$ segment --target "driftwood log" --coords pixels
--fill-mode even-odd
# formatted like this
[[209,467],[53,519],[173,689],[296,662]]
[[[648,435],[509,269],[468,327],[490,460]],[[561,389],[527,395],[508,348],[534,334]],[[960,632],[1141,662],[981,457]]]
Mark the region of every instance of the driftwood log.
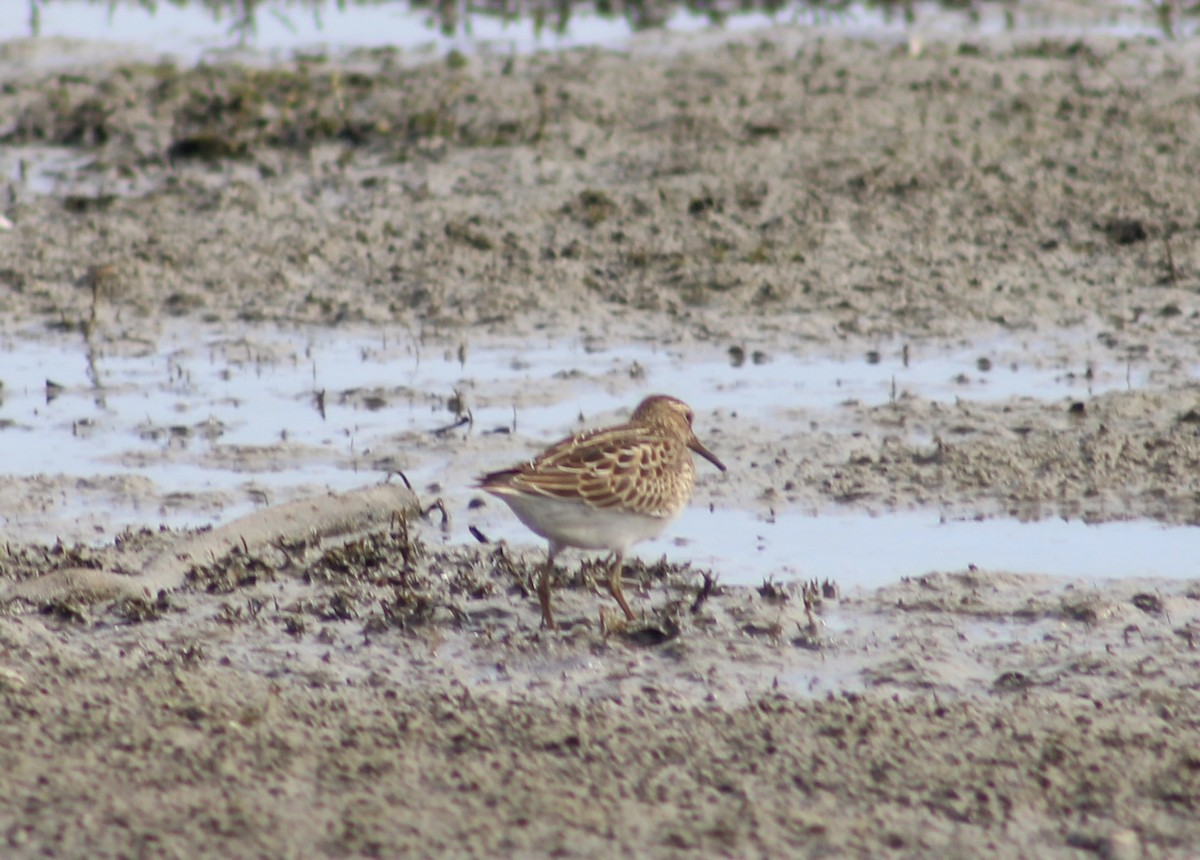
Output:
[[385,483],[361,489],[307,498],[257,511],[218,528],[188,536],[150,558],[136,574],[79,567],[59,569],[39,578],[11,584],[0,591],[0,606],[18,600],[38,604],[65,599],[92,601],[119,599],[153,599],[161,592],[179,589],[191,568],[219,560],[236,550],[256,551],[273,546],[292,546],[343,541],[384,527],[396,516],[411,517],[421,511],[415,492],[401,484]]

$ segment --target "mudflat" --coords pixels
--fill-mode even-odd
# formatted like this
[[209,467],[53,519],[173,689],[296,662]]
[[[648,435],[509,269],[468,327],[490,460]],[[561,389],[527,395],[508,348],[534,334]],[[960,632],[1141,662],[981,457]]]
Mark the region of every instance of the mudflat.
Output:
[[[0,241],[0,307],[6,332],[65,327],[100,345],[152,340],[168,321],[358,325],[403,323],[422,336],[482,344],[552,330],[599,341],[859,355],[1003,335],[1029,345],[1026,361],[1078,373],[1125,367],[1143,382],[1071,399],[934,402],[901,392],[887,405],[844,404],[836,422],[752,422],[720,410],[697,419],[730,472],[701,478],[694,503],[874,512],[935,508],[952,517],[1148,519],[1185,527],[1200,523],[1200,311],[1200,126],[1193,45],[1140,39],[852,40],[783,27],[764,33],[631,49],[448,58],[415,66],[391,51],[249,66],[112,65],[31,72],[18,44],[0,50],[3,149],[71,146],[91,162],[67,188],[44,194],[13,178]],[[1195,581],[1073,581],[980,568],[942,570],[872,591],[822,581],[724,586],[721,572],[631,561],[625,589],[643,617],[625,624],[576,558],[560,567],[555,602],[564,630],[541,631],[531,582],[541,558],[535,539],[522,547],[445,541],[428,491],[366,487],[253,514],[228,531],[176,533],[151,520],[100,544],[10,539],[0,551],[0,842],[5,856],[799,856],[1194,857],[1200,844],[1199,587]],[[172,489],[118,475],[0,475],[0,512],[8,518],[76,492],[97,506],[133,492],[154,500]],[[502,467],[530,443],[462,431],[403,441],[415,456],[452,456],[443,485],[465,486],[479,462]],[[546,396],[570,400],[570,377],[549,380]]]

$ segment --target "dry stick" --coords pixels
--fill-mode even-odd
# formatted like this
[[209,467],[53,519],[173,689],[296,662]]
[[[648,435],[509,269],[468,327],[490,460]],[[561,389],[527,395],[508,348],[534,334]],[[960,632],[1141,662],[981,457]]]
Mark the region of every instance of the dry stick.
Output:
[[1170,243],[1170,237],[1164,234],[1162,239],[1165,250],[1168,273],[1168,278],[1169,282],[1173,287],[1177,282],[1177,273],[1173,258],[1173,255]]

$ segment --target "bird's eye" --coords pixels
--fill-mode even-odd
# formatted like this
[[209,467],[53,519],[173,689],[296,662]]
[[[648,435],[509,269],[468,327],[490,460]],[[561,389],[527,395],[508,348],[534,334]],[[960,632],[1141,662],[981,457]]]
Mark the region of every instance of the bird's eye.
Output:
[[692,425],[694,420],[694,412],[689,409],[685,414],[688,425]]

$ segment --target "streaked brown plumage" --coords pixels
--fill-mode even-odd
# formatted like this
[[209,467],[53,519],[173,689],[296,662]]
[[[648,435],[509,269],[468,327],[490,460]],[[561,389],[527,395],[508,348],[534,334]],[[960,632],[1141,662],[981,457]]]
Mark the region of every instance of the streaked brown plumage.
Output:
[[699,442],[692,429],[693,412],[684,402],[661,394],[643,399],[628,422],[613,427],[590,431],[561,440],[527,463],[482,476],[477,486],[507,503],[526,526],[549,541],[548,559],[538,584],[543,626],[555,628],[550,602],[550,580],[556,555],[567,547],[611,550],[610,590],[629,619],[635,617],[621,589],[621,563],[625,552],[635,543],[657,536],[680,514],[690,498],[695,482],[694,450],[724,472],[725,466]]

